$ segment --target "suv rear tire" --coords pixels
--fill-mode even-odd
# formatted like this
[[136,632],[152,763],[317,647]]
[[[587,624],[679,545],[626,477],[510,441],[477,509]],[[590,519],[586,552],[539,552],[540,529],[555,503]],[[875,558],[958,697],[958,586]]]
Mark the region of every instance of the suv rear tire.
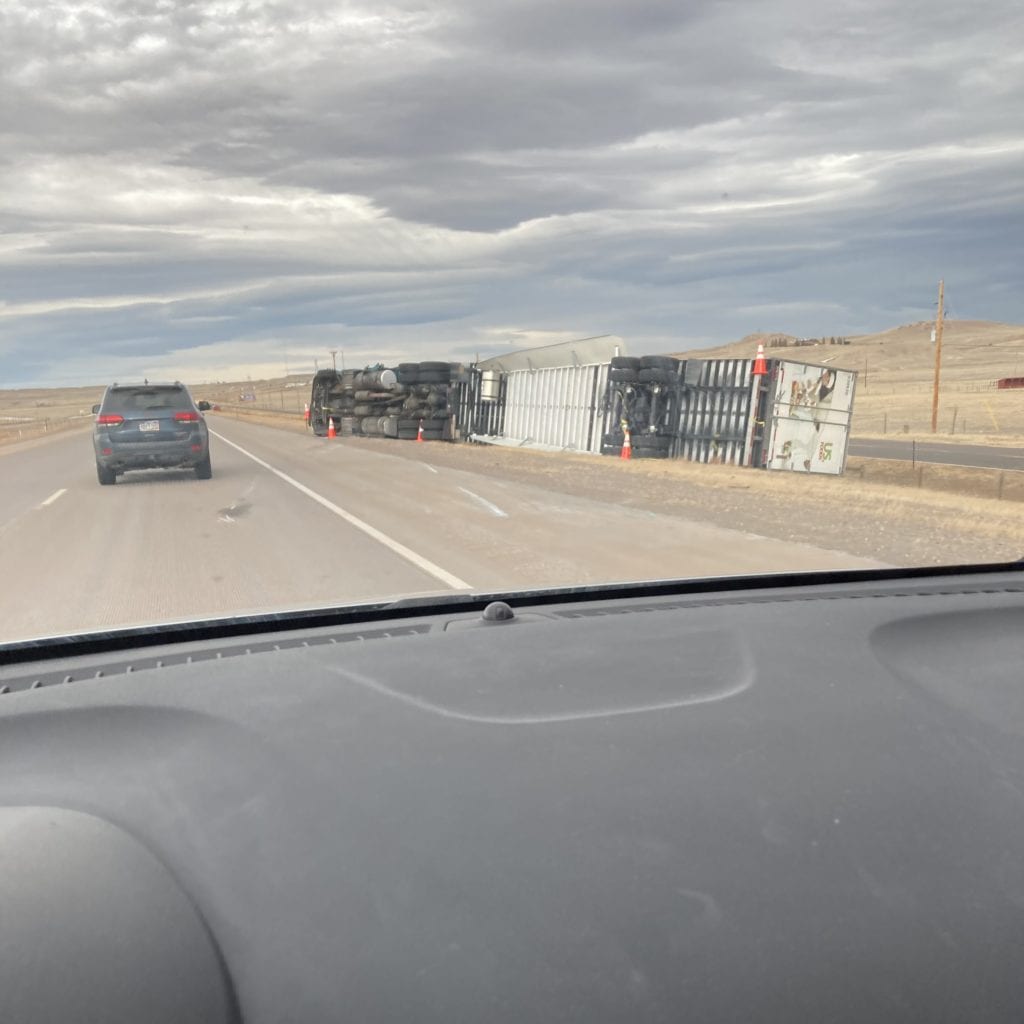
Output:
[[101,465],[97,462],[96,468],[99,484],[104,485],[112,485],[116,483],[116,472],[112,469]]
[[196,478],[202,480],[209,480],[212,476],[212,467],[209,453],[203,461],[195,465],[194,470]]

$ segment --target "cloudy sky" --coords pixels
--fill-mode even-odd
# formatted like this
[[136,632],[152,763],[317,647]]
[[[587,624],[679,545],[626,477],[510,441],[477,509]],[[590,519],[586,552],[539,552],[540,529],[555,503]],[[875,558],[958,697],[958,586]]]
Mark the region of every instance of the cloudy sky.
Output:
[[616,333],[637,353],[728,342],[757,329],[806,334],[862,333],[932,316],[938,279],[945,276],[954,316],[1024,322],[1024,11],[1021,1],[777,0],[685,3],[680,0],[467,0],[461,3],[292,0],[3,0],[0,20],[0,385],[95,382],[135,374],[209,380],[309,368],[331,348],[344,350],[349,365],[377,359],[465,358],[585,335]]

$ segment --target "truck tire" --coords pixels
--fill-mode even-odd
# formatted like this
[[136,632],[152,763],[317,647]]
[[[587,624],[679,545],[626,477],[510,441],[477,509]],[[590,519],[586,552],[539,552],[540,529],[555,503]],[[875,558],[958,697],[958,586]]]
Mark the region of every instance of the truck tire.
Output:
[[646,368],[639,371],[638,378],[640,383],[653,384],[671,384],[679,382],[678,374],[672,371],[658,368]]
[[641,369],[660,369],[672,371],[674,373],[678,371],[679,365],[679,361],[673,357],[665,356],[645,356],[641,358]]
[[610,365],[611,370],[620,369],[640,370],[641,366],[641,359],[637,357],[619,356],[611,358]]
[[631,437],[633,447],[637,449],[668,451],[671,447],[673,439],[671,436],[656,434],[636,434]]
[[638,370],[630,368],[614,368],[609,370],[608,377],[609,381],[617,383],[635,383],[638,379]]

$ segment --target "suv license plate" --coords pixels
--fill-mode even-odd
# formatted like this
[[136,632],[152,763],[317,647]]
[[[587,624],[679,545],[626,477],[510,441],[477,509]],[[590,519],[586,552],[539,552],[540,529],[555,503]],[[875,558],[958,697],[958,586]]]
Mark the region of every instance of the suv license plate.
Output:
[[160,424],[158,420],[154,420],[152,421],[141,421],[139,425],[139,430],[142,432],[155,432],[160,430]]

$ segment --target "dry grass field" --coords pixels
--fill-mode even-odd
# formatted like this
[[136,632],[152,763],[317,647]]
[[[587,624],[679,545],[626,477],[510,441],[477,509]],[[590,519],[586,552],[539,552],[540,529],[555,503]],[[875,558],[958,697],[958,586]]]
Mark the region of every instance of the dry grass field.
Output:
[[[852,432],[859,437],[902,435],[930,438],[935,352],[931,339],[932,322],[919,322],[876,334],[850,337],[847,345],[820,344],[784,347],[769,347],[768,342],[779,334],[750,335],[742,341],[714,349],[679,353],[692,358],[753,358],[759,340],[766,344],[766,355],[854,370],[858,373]],[[1024,375],[1024,326],[977,321],[948,320],[944,324],[937,437],[982,443],[1019,443],[1024,437],[1024,390],[999,390],[995,386],[996,379]]]
[[0,390],[0,446],[69,429],[84,429],[91,421],[91,407],[102,397],[103,387],[97,386],[59,389],[32,389]]

